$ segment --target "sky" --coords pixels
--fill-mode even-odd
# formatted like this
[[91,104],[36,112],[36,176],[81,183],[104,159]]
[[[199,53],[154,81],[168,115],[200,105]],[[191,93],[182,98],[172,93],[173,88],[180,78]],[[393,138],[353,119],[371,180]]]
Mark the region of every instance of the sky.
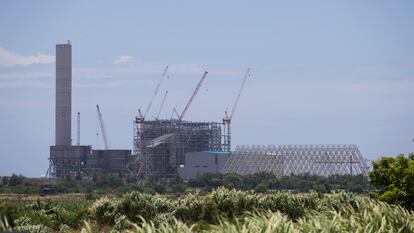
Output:
[[225,109],[231,109],[246,69],[251,67],[251,76],[247,81],[232,123],[233,149],[235,145],[304,144],[356,144],[367,160],[375,160],[383,156],[414,152],[414,2],[398,0],[300,1],[189,1],[43,1],[3,0],[0,4],[0,176],[14,173],[34,177],[44,175],[48,167],[49,146],[54,144],[54,124],[55,44],[71,42],[73,55],[72,138],[76,143],[76,112],[81,114],[81,144],[91,145],[95,148],[103,148],[102,137],[96,135],[98,128],[96,104],[100,105],[111,148],[132,149],[133,120],[138,108],[146,108],[165,66],[169,65],[168,76],[153,103],[149,116],[154,118],[158,113],[163,95],[168,90],[168,96],[159,116],[170,119],[174,108],[181,112],[204,71],[210,72],[184,119],[198,121],[222,121]]

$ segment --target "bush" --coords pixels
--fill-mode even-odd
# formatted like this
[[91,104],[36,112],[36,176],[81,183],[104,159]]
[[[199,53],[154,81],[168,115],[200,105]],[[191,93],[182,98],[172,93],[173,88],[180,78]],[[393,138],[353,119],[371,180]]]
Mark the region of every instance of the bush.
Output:
[[0,217],[6,218],[11,226],[12,228],[14,225],[14,221],[25,214],[26,209],[24,203],[23,203],[16,201],[0,201]]
[[403,155],[399,155],[395,158],[389,157],[384,157],[377,161],[373,162],[373,169],[369,173],[371,183],[381,190],[378,195],[378,199],[393,204],[398,204],[414,211],[414,153],[411,153],[407,158]]
[[125,215],[119,215],[115,220],[115,225],[114,229],[118,231],[120,231],[131,228],[132,226],[132,224]]
[[304,216],[306,210],[313,210],[317,208],[319,197],[316,193],[303,194],[299,194],[293,195],[287,192],[277,192],[270,195],[263,196],[259,201],[259,208],[262,210],[266,210],[274,212],[279,211],[285,214],[293,219],[297,219]]
[[17,185],[21,184],[24,178],[22,175],[19,175],[19,176],[15,174],[12,174],[12,175],[8,181],[8,185],[14,187],[12,186],[17,186]]
[[129,220],[133,222],[137,222],[140,220],[139,216],[140,216],[147,220],[152,218],[156,215],[157,207],[156,207],[152,197],[150,195],[138,192],[132,192],[126,194],[121,198],[117,207],[117,212],[126,216]]
[[201,197],[197,192],[196,194],[188,193],[184,198],[180,198],[177,202],[177,204],[176,208],[174,212],[174,215],[177,219],[188,222],[195,222],[199,221],[201,217],[201,213],[203,209],[203,203],[205,198]]
[[89,210],[90,213],[93,219],[94,219],[100,224],[113,224],[115,220],[117,213],[119,202],[118,200],[114,198],[102,197],[93,203]]
[[220,188],[212,191],[207,197],[207,202],[209,198],[214,202],[218,209],[219,213],[229,218],[240,215],[247,211],[251,211],[257,206],[258,202],[257,196],[251,192],[247,192],[239,191],[234,189],[230,190],[225,188]]

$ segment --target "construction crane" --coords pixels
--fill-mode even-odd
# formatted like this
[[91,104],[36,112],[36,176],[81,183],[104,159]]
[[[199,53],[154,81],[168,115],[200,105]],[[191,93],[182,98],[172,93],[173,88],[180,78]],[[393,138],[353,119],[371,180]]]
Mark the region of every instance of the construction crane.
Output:
[[231,136],[230,132],[231,128],[231,121],[235,113],[235,111],[238,105],[242,91],[243,91],[247,78],[250,77],[250,68],[248,68],[243,79],[239,90],[234,104],[230,114],[229,116],[226,110],[225,112],[225,116],[223,119],[223,124],[226,126],[225,133],[228,136],[224,138],[224,146],[228,148],[223,148],[226,150],[231,150]]
[[239,102],[241,94],[245,85],[247,78],[250,77],[250,68],[248,68],[246,72],[241,85],[238,93],[234,104],[230,114],[230,116],[229,117],[226,110],[225,114],[225,118],[227,121],[231,121],[231,120],[234,115],[234,114]]
[[151,99],[149,104],[148,105],[144,113],[144,119],[145,117],[149,111],[154,100],[159,90],[161,84],[164,80],[166,76],[167,71],[169,67],[170,66],[166,66],[163,71],[160,79],[158,83],[157,84]]
[[172,120],[173,118],[174,113],[177,117],[178,120],[179,116],[179,115],[176,109],[177,108],[173,108],[173,110],[172,110],[170,119]]
[[77,146],[81,145],[80,144],[80,112],[78,112],[77,115]]
[[101,131],[102,135],[105,148],[105,149],[109,149],[109,142],[108,142],[105,128],[103,118],[100,110],[99,105],[96,105],[97,109],[97,114],[98,118]]
[[206,77],[207,77],[208,72],[206,71],[205,71],[202,77],[198,83],[195,90],[194,91],[189,100],[183,111],[179,117],[179,119],[177,120],[181,121],[184,117],[192,102],[197,93]]
[[157,114],[156,119],[159,119],[160,114],[164,105],[166,98],[168,94],[168,91],[166,91],[162,100],[159,110]]

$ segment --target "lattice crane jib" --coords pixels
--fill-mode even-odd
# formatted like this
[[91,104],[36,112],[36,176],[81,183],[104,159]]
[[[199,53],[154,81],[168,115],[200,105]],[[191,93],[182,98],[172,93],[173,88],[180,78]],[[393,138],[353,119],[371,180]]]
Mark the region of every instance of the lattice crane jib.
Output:
[[167,76],[166,74],[169,67],[170,66],[166,66],[163,71],[161,75],[160,79],[156,86],[150,101],[149,104],[148,104],[143,116],[146,117],[151,108],[153,102],[158,93],[159,90],[162,83],[165,79]]
[[109,149],[109,142],[107,138],[106,131],[103,119],[102,114],[100,110],[99,105],[96,105],[97,109],[97,114],[100,127],[102,136],[103,137],[103,141],[104,143],[105,149]]
[[206,70],[203,75],[197,85],[193,93],[190,98],[181,114],[180,113],[179,120],[181,121],[184,117],[189,108],[198,92],[203,82],[207,76],[208,72]]

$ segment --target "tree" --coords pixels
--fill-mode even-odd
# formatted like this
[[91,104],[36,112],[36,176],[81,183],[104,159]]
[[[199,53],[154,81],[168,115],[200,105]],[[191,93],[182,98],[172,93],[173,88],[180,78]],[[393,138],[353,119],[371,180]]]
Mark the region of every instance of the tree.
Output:
[[257,185],[254,190],[256,191],[254,192],[261,193],[265,193],[267,191],[268,183],[264,181],[263,181]]
[[392,204],[398,204],[410,209],[414,209],[414,153],[412,153],[407,157],[401,154],[395,158],[391,157],[384,157],[377,161],[373,162],[373,170],[369,172],[370,182],[376,187],[380,189],[380,191],[377,196],[379,200],[385,201]]
[[12,174],[12,175],[8,181],[8,185],[11,186],[16,186],[22,183],[22,182],[24,178],[22,175],[19,175],[19,176],[15,174]]

